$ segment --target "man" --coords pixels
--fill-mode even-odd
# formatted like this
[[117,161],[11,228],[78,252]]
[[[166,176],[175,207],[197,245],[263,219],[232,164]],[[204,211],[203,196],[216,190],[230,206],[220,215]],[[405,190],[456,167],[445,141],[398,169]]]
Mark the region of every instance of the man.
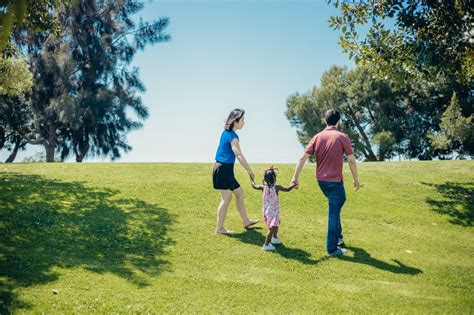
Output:
[[343,177],[342,173],[343,165],[343,154],[347,156],[351,172],[353,177],[354,191],[358,191],[360,187],[357,172],[357,167],[349,137],[337,129],[340,119],[340,113],[335,110],[328,110],[325,115],[324,120],[327,126],[324,130],[314,136],[307,146],[303,155],[299,160],[292,181],[297,186],[299,182],[298,177],[305,163],[310,156],[314,155],[317,164],[316,171],[316,177],[320,188],[328,200],[329,207],[327,240],[326,249],[329,256],[337,256],[342,255],[348,251],[344,247],[340,215],[341,209],[345,202],[346,198],[343,183]]

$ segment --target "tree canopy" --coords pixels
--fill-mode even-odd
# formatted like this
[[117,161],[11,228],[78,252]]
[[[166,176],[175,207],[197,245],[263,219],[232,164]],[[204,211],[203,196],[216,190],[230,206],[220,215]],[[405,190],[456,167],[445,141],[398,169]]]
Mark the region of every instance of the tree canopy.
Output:
[[[69,3],[62,3],[56,10],[59,32],[47,31],[37,32],[24,25],[16,30],[11,37],[13,42],[26,58],[27,63],[32,74],[32,88],[22,99],[21,106],[28,112],[27,133],[23,133],[25,141],[31,144],[45,146],[46,161],[52,162],[56,152],[62,160],[73,154],[79,163],[87,156],[100,155],[114,159],[131,149],[126,139],[127,132],[141,127],[148,114],[147,108],[142,102],[140,94],[144,92],[145,88],[139,77],[139,69],[130,66],[134,55],[148,46],[167,41],[171,38],[165,31],[169,22],[168,18],[161,18],[155,21],[145,21],[134,17],[144,6],[143,1],[112,1],[80,0]],[[14,125],[4,123],[4,129],[14,129]]]
[[[341,31],[340,44],[344,52],[358,64],[355,69],[333,66],[323,74],[320,87],[314,87],[311,93],[291,95],[287,102],[287,116],[291,124],[297,128],[298,137],[303,144],[322,127],[321,116],[327,108],[338,108],[344,116],[344,129],[353,136],[355,148],[366,161],[383,160],[396,154],[410,158],[428,159],[453,157],[455,152],[458,158],[474,154],[473,139],[473,81],[474,61],[473,5],[468,1],[395,0],[383,1],[361,0],[327,0],[339,10],[339,14],[330,18],[329,25],[333,28]],[[367,32],[361,32],[361,26],[369,27]],[[456,95],[455,100],[450,100],[451,95]]]
[[[420,78],[413,78],[403,81],[383,79],[374,74],[369,67],[359,66],[349,71],[347,67],[333,66],[323,74],[320,85],[313,87],[311,91],[303,94],[296,93],[288,97],[286,115],[292,126],[296,127],[299,140],[304,146],[318,132],[325,127],[322,117],[327,109],[338,109],[342,115],[342,131],[346,132],[353,139],[356,156],[367,161],[382,161],[396,155],[417,159],[449,158],[454,151],[462,156],[474,154],[470,144],[473,137],[466,131],[457,146],[438,146],[433,141],[434,134],[446,133],[447,124],[442,118],[449,102],[450,84],[440,75],[436,81],[427,81]],[[472,131],[472,121],[462,118],[462,128]],[[460,107],[457,107],[457,117],[461,119]],[[453,138],[461,134],[458,130]]]

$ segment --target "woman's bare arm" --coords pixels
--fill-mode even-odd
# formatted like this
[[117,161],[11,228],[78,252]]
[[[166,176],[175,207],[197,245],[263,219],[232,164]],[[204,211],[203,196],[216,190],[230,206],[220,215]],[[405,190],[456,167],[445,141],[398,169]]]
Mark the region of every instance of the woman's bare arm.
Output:
[[255,176],[250,166],[246,160],[240,148],[239,141],[237,138],[234,138],[231,142],[231,144],[232,150],[239,161],[242,165],[247,171],[252,181],[254,181],[255,177]]

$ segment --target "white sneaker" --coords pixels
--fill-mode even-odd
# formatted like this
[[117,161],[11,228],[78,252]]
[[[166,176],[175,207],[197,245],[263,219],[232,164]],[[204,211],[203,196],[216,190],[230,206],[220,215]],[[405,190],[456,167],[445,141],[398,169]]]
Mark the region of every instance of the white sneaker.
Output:
[[327,255],[333,257],[340,256],[341,256],[348,252],[348,250],[344,248],[340,248],[338,249],[332,253],[331,253]]
[[277,249],[270,243],[267,245],[263,245],[262,250],[265,251],[273,251]]
[[340,246],[345,245],[344,242],[343,238],[338,238],[337,246]]
[[281,238],[280,240],[278,237],[272,237],[271,239],[271,243],[274,244],[278,244],[276,245],[282,244]]

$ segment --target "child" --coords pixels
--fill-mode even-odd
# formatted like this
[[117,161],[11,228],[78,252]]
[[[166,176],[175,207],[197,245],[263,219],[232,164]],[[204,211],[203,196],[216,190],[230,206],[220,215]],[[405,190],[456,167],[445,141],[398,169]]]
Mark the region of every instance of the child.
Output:
[[281,191],[290,192],[297,184],[293,184],[288,187],[284,187],[280,185],[276,185],[276,169],[274,169],[272,164],[269,169],[265,170],[264,174],[263,185],[256,185],[252,180],[252,186],[254,189],[263,191],[262,201],[263,205],[262,210],[265,222],[268,228],[268,232],[262,250],[267,251],[272,251],[276,249],[272,244],[282,244],[281,240],[278,237],[278,229],[280,221],[279,217],[279,203],[278,192]]

